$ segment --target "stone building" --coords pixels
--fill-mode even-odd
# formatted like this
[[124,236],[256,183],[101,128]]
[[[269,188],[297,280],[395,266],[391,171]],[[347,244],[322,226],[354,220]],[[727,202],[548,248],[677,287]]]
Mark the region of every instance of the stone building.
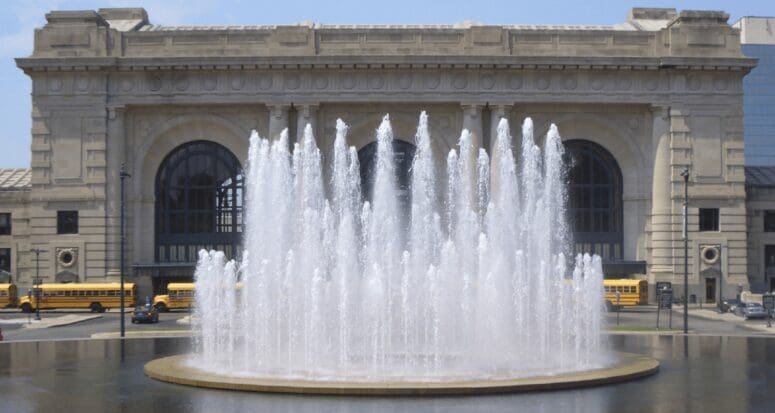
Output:
[[40,267],[43,281],[114,281],[119,273],[119,168],[126,163],[127,274],[147,291],[162,289],[168,280],[190,277],[196,248],[218,247],[234,255],[240,241],[243,167],[251,129],[273,139],[286,127],[296,139],[308,122],[312,125],[324,154],[332,147],[336,117],[350,124],[349,143],[364,151],[375,140],[374,131],[384,113],[390,113],[396,136],[410,148],[420,110],[429,111],[431,131],[439,157],[454,146],[462,128],[470,129],[478,146],[490,148],[498,119],[507,117],[515,131],[526,116],[532,117],[540,137],[555,122],[576,162],[571,174],[571,211],[577,250],[603,254],[608,276],[645,277],[652,286],[659,281],[681,282],[683,271],[682,212],[684,168],[689,168],[690,293],[715,300],[721,287],[740,284],[747,289],[746,204],[742,110],[742,79],[757,63],[741,54],[740,31],[730,26],[724,12],[635,8],[625,22],[611,26],[457,25],[407,26],[340,26],[313,24],[266,26],[168,27],[151,24],[144,9],[102,9],[95,11],[55,11],[46,15],[47,25],[36,30],[33,55],[17,59],[18,66],[32,79],[32,158],[30,183],[17,192],[2,190],[0,213],[10,215],[11,235],[0,235],[0,247],[9,249],[13,281],[29,286],[36,266],[30,248],[41,248]]

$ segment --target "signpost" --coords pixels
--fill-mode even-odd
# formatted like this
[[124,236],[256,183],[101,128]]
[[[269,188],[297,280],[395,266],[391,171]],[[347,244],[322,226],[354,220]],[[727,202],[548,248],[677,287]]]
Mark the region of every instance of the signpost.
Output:
[[763,306],[767,312],[767,324],[768,328],[771,327],[771,321],[773,313],[773,310],[775,310],[775,296],[770,293],[765,293],[762,298]]
[[659,321],[661,310],[665,309],[669,310],[669,328],[672,329],[672,309],[673,293],[672,289],[662,288],[664,289],[658,290],[658,306],[656,328],[658,331],[659,327]]

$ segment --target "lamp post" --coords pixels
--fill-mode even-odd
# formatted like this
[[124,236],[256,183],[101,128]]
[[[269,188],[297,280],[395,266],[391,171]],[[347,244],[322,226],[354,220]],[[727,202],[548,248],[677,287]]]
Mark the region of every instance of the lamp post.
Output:
[[120,251],[120,337],[125,338],[125,300],[124,271],[125,263],[124,265],[125,231],[125,198],[124,194],[125,182],[125,178],[129,178],[132,176],[125,171],[125,163],[122,163],[120,170]]
[[688,188],[689,170],[687,166],[681,173],[684,181],[684,198],[682,215],[683,217],[683,226],[682,233],[683,231],[684,254],[684,298],[683,303],[684,307],[683,322],[683,333],[688,335],[688,253]]
[[36,312],[35,321],[41,321],[40,312],[40,288],[39,265],[39,257],[41,253],[44,253],[48,251],[38,248],[32,248],[30,251],[36,254],[36,274],[34,282],[34,286],[33,291],[35,295],[36,308]]

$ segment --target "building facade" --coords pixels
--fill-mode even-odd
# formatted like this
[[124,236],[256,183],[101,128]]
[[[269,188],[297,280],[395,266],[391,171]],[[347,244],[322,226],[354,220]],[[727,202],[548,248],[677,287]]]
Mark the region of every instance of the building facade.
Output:
[[633,9],[625,22],[611,26],[500,26],[466,25],[410,26],[344,26],[314,25],[214,27],[169,27],[152,25],[144,9],[101,9],[97,11],[57,11],[47,14],[47,25],[36,30],[33,54],[16,62],[32,80],[32,159],[30,183],[16,195],[0,196],[0,213],[10,214],[11,235],[0,235],[0,248],[10,248],[11,274],[16,283],[29,286],[35,274],[35,248],[40,248],[40,274],[45,282],[114,280],[119,274],[120,169],[126,165],[127,264],[123,270],[146,291],[163,289],[165,282],[190,277],[196,249],[215,246],[235,255],[241,239],[242,175],[251,130],[275,140],[286,127],[295,140],[310,123],[325,157],[333,145],[335,119],[341,118],[350,125],[348,141],[366,156],[380,118],[389,112],[397,138],[411,148],[419,112],[427,110],[436,153],[442,159],[455,144],[462,128],[470,129],[477,145],[489,150],[499,118],[508,118],[514,130],[529,115],[541,137],[554,122],[576,161],[570,175],[570,212],[577,250],[603,254],[609,276],[632,276],[674,283],[678,295],[683,294],[682,171],[689,168],[689,294],[712,301],[730,286],[748,287],[743,124],[743,78],[757,63],[741,52],[740,33],[722,12]]

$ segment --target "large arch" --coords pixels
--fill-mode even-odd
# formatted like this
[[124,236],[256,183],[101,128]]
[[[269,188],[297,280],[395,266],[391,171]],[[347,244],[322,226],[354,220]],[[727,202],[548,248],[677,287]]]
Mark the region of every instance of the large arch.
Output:
[[573,139],[564,142],[570,167],[568,173],[568,214],[574,241],[574,253],[591,253],[600,255],[604,261],[619,261],[623,259],[624,250],[623,245],[624,234],[623,229],[623,182],[621,170],[613,155],[600,145],[587,140]]
[[203,248],[221,250],[230,258],[237,254],[243,226],[243,174],[240,162],[227,148],[211,141],[197,140],[180,145],[167,155],[158,170],[155,182],[155,262],[192,262],[196,260],[198,250]]
[[[394,157],[394,164],[396,176],[395,186],[400,202],[406,210],[409,210],[411,201],[411,172],[412,164],[416,150],[416,145],[402,140],[394,139],[392,146]],[[376,141],[362,147],[358,152],[363,197],[371,201],[373,193],[373,186],[376,173],[378,143]]]
[[132,261],[138,264],[150,265],[156,262],[155,239],[156,218],[155,213],[155,180],[159,169],[166,156],[178,147],[191,141],[204,140],[214,142],[223,146],[240,159],[247,158],[250,131],[245,129],[226,117],[207,114],[183,114],[171,118],[152,129],[153,133],[146,136],[137,134],[133,135],[132,166],[132,178],[128,181],[132,186],[132,192],[136,196],[131,200],[132,236]]

